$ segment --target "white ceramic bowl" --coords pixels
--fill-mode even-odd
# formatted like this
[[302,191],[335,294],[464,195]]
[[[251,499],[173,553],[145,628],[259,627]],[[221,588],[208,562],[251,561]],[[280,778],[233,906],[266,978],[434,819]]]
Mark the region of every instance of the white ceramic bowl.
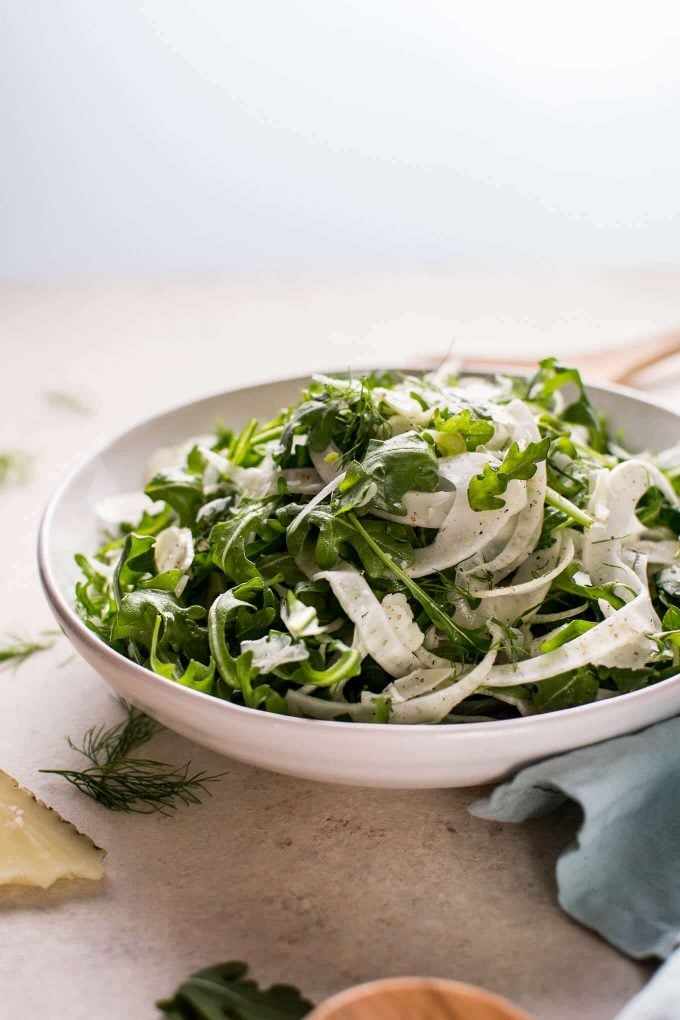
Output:
[[[236,706],[164,679],[113,651],[87,629],[73,609],[73,588],[78,575],[73,553],[93,550],[100,544],[94,507],[105,498],[142,488],[146,462],[156,449],[211,430],[217,419],[237,427],[253,416],[265,419],[296,398],[306,379],[293,379],[220,394],[192,403],[153,418],[125,432],[89,458],[66,479],[47,506],[39,538],[39,567],[44,588],[54,614],[75,648],[118,693],[173,730],[213,750],[274,771],[311,779],[355,785],[403,788],[430,788],[474,785],[503,779],[525,763],[644,727],[680,712],[680,675],[649,688],[593,704],[539,716],[461,726],[397,726],[297,719]],[[594,403],[609,414],[614,428],[623,427],[632,446],[662,448],[680,439],[680,416],[620,387],[588,386]]]

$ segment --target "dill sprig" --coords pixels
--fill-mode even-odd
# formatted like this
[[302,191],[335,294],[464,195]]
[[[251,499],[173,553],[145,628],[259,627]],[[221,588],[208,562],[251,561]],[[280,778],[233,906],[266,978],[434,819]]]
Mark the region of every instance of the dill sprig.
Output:
[[55,390],[51,390],[46,392],[45,396],[48,402],[53,406],[84,416],[88,416],[92,414],[92,408],[79,397],[66,391]]
[[80,747],[68,738],[69,746],[92,763],[84,770],[66,769],[44,769],[39,771],[61,776],[82,792],[110,810],[147,814],[157,812],[167,815],[180,804],[200,804],[200,794],[207,793],[206,784],[217,781],[220,777],[209,775],[203,772],[190,773],[190,762],[177,766],[149,758],[130,757],[131,753],[164,728],[136,707],[124,703],[126,715],[122,721],[110,727],[102,725],[91,727],[84,736]]
[[31,472],[30,467],[32,459],[30,455],[24,452],[23,451],[6,451],[0,452],[0,485],[20,484],[29,480]]
[[30,641],[19,638],[12,634],[6,639],[7,643],[0,645],[0,669],[11,666],[16,669],[35,653],[49,649],[55,644],[55,638],[53,637],[42,640],[36,640]]

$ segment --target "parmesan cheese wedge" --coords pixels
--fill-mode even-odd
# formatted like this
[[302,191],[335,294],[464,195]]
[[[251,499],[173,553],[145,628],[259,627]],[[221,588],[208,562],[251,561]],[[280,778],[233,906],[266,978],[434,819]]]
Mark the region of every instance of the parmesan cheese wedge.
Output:
[[0,771],[0,885],[20,885],[47,888],[60,878],[99,880],[103,875],[103,859],[105,852],[51,808],[36,799],[29,790],[21,786],[7,773]]

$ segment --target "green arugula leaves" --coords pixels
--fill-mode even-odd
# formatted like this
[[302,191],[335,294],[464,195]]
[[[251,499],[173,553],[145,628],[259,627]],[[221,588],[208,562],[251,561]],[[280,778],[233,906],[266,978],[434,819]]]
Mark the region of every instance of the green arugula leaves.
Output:
[[[447,683],[479,662],[492,646],[491,633],[503,635],[496,650],[496,666],[551,652],[587,633],[629,598],[623,584],[584,584],[576,557],[551,584],[540,606],[525,601],[526,570],[518,582],[517,563],[537,550],[551,548],[560,529],[571,529],[565,549],[594,523],[589,507],[596,471],[611,470],[625,457],[591,405],[578,371],[546,358],[531,380],[500,379],[470,386],[439,373],[421,378],[370,374],[358,380],[315,377],[298,402],[262,424],[253,418],[234,431],[218,427],[215,438],[190,448],[183,461],[153,477],[145,492],[158,504],[108,538],[94,556],[77,558],[82,575],[76,587],[77,608],[86,625],[114,648],[173,683],[256,710],[330,717],[341,704],[339,717],[387,722],[398,718],[397,703],[384,692],[401,671],[446,667]],[[513,690],[487,690],[464,700],[454,714],[480,719],[564,708],[651,684],[672,670],[680,657],[680,567],[660,569],[650,578],[650,596],[665,629],[647,642],[651,654],[638,671],[586,667]],[[519,549],[512,571],[488,573],[496,603],[473,598],[466,588],[466,561],[477,556],[480,571],[500,553],[510,527],[495,535],[478,513],[505,511]],[[650,487],[635,508],[647,543],[680,534],[680,514],[662,489]],[[535,542],[535,521],[509,520],[508,485],[532,479],[545,463],[547,476],[541,533]],[[535,421],[540,438],[525,445],[522,432],[501,409],[519,398]],[[468,472],[447,472],[457,459],[494,447],[488,463],[467,483]],[[462,504],[451,490],[464,485],[469,507],[451,530],[447,522]],[[680,467],[666,471],[679,486]]]
[[178,514],[180,526],[190,526],[195,520],[197,512],[204,501],[202,478],[196,474],[175,470],[157,474],[146,487],[144,491],[154,501],[163,501]]
[[181,983],[171,999],[158,1002],[157,1007],[172,1020],[301,1020],[313,1010],[313,1004],[304,998],[296,988],[288,985],[274,985],[266,990],[260,989],[256,983],[247,977],[248,969],[247,964],[231,961],[199,970]]
[[370,509],[405,517],[407,511],[401,499],[407,491],[434,492],[438,484],[438,473],[435,455],[430,445],[414,432],[407,432],[386,440],[370,440],[363,461],[352,461],[347,467],[345,476],[332,500],[333,510],[339,514],[352,510],[359,510],[364,514]]
[[[283,428],[274,458],[283,467],[301,466],[310,460],[299,461],[296,450],[305,451],[305,446],[318,453],[336,447],[343,464],[362,458],[370,441],[376,438],[386,438],[389,434],[385,418],[371,392],[375,386],[387,382],[386,378],[368,374],[355,386],[352,381],[313,383],[305,394],[306,399],[293,410]],[[303,444],[295,446],[301,438]]]
[[680,536],[680,512],[657,487],[650,487],[637,504],[636,514],[641,524],[651,530],[658,528],[668,528],[675,536]]
[[563,422],[573,425],[582,425],[587,427],[591,446],[596,452],[606,452],[608,445],[608,434],[604,417],[596,413],[586,393],[580,373],[577,369],[565,367],[559,364],[556,358],[551,357],[541,361],[537,372],[529,382],[526,388],[526,399],[548,410],[554,410],[554,395],[565,387],[572,386],[577,397],[560,412],[559,417]]
[[434,412],[433,421],[434,436],[437,448],[442,455],[453,455],[466,451],[473,451],[490,440],[494,436],[495,429],[492,421],[481,417],[474,417],[470,408],[465,408],[457,413],[450,413],[437,408]]
[[468,491],[468,499],[471,508],[476,511],[500,509],[504,506],[504,500],[500,498],[505,492],[509,483],[513,479],[527,480],[535,474],[539,462],[546,459],[550,443],[548,437],[539,441],[530,443],[522,450],[517,442],[513,442],[509,448],[501,465],[494,469],[488,464],[484,465],[483,472],[471,479]]

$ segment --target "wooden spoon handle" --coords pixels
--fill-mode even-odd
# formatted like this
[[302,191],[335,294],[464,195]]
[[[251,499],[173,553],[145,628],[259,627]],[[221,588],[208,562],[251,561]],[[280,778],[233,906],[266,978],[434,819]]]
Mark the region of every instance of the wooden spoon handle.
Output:
[[[624,345],[619,345],[602,351],[569,355],[565,358],[565,362],[580,369],[587,375],[597,378],[622,383],[628,381],[639,372],[675,354],[680,353],[680,329],[666,334]],[[479,358],[470,356],[463,359],[463,366],[467,369],[506,369],[510,371],[514,369],[535,367],[537,359],[525,358],[507,358],[500,356],[493,358]]]
[[588,360],[591,373],[613,381],[624,382],[643,370],[680,352],[680,329],[666,334],[591,355]]

